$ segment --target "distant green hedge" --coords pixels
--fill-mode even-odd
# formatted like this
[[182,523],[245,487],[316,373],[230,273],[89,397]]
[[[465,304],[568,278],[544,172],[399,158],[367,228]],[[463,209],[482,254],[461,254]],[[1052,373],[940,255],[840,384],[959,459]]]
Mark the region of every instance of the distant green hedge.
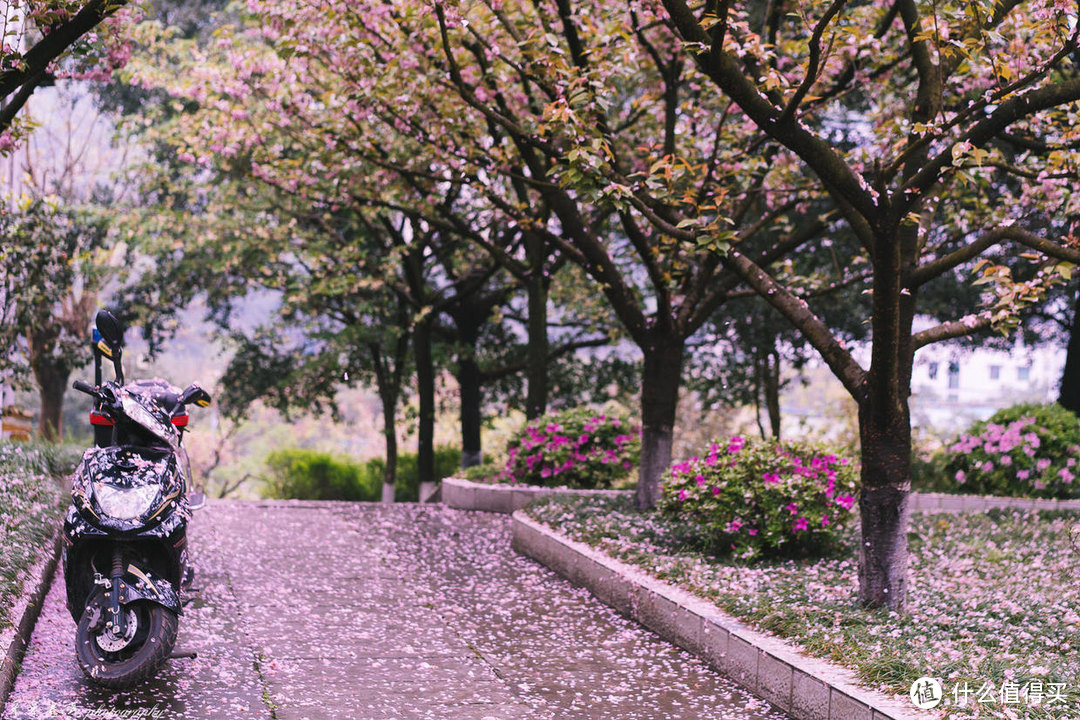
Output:
[[[416,453],[402,453],[398,454],[397,479],[395,486],[395,500],[399,502],[416,502],[419,496],[419,482],[418,457]],[[436,480],[457,474],[460,468],[461,456],[460,448],[444,446],[435,448],[434,464],[435,468],[434,476]],[[382,458],[376,458],[366,462],[367,472],[371,474],[380,489],[386,461]]]
[[[269,473],[265,493],[269,498],[284,499],[365,501],[372,502],[380,500],[385,460],[381,458],[360,462],[332,454],[297,448],[273,451],[266,458]],[[398,457],[397,481],[395,489],[395,501],[417,501],[419,493],[419,479],[417,453],[401,453]],[[460,450],[442,446],[435,451],[435,475],[437,479],[454,474],[460,463]]]

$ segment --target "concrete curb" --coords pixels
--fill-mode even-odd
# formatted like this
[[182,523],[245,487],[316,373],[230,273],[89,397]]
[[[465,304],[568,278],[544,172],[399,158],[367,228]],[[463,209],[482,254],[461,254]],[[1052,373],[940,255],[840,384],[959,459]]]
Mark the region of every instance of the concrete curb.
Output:
[[539,498],[548,497],[574,497],[589,496],[612,497],[633,495],[633,491],[609,490],[574,490],[566,488],[550,488],[522,485],[504,485],[489,483],[479,483],[459,478],[450,477],[442,481],[442,501],[448,508],[510,514]]
[[[577,490],[566,488],[547,488],[523,485],[508,485],[475,482],[459,478],[450,477],[444,479],[441,486],[442,502],[450,508],[509,514],[542,497],[629,496],[634,491],[594,490]],[[1080,500],[1061,500],[937,493],[910,493],[909,498],[909,511],[917,513],[940,513],[983,512],[995,508],[1025,510],[1080,511]]]
[[822,660],[806,657],[785,641],[757,632],[709,603],[678,588],[655,579],[636,568],[561,535],[519,512],[512,514],[513,548],[545,565],[575,584],[587,588],[601,601],[704,660],[753,693],[800,720],[928,720],[939,716],[916,711],[911,705],[860,686],[852,671]]
[[24,591],[22,595],[25,600],[20,619],[14,630],[13,637],[6,644],[4,657],[0,662],[0,716],[4,713],[9,696],[15,684],[26,648],[52,582],[58,564],[61,547],[61,531],[58,529],[51,543],[51,550],[34,565],[29,574],[30,582],[37,578],[36,584],[28,594]]
[[909,497],[909,512],[959,513],[964,512],[984,512],[995,508],[1025,510],[1072,511],[1080,510],[1080,500],[1037,499],[996,496],[966,495],[938,493],[911,493]]

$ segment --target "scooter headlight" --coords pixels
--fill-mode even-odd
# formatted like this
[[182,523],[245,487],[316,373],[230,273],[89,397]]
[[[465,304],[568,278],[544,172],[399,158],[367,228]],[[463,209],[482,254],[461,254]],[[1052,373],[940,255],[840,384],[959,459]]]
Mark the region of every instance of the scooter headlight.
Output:
[[129,488],[123,488],[101,483],[93,483],[94,498],[98,506],[104,514],[119,520],[132,520],[141,517],[152,509],[159,493],[159,489],[155,484]]

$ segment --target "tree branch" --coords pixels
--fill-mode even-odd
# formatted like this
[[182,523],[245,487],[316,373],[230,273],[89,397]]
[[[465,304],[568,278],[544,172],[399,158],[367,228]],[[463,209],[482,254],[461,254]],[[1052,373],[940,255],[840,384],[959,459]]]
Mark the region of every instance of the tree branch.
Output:
[[814,28],[809,43],[809,57],[806,75],[802,82],[777,119],[777,123],[786,123],[794,117],[800,104],[816,81],[821,58],[821,41],[825,29],[832,20],[846,4],[846,0],[834,0]]
[[991,312],[983,312],[958,321],[950,321],[929,329],[916,333],[912,335],[912,344],[914,350],[936,342],[963,337],[987,328],[991,325]]
[[795,296],[785,287],[778,283],[757,265],[737,251],[732,251],[724,260],[725,266],[737,273],[762,297],[789,320],[818,352],[836,376],[856,401],[861,403],[866,394],[866,372],[833,334],[826,324],[811,311],[805,301]]

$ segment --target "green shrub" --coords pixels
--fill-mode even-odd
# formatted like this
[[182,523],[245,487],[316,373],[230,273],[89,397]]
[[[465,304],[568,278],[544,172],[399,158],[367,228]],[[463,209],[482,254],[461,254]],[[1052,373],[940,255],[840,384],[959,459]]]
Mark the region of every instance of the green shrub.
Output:
[[479,482],[487,482],[491,483],[506,482],[510,482],[510,477],[507,472],[505,463],[489,462],[467,468],[461,471],[460,474],[464,479]]
[[956,483],[949,480],[946,468],[947,458],[940,452],[927,457],[913,454],[911,462],[912,490],[920,492],[956,492]]
[[519,434],[508,442],[505,475],[508,482],[544,486],[563,486],[582,489],[607,488],[627,477],[638,464],[640,452],[639,428],[631,424],[626,416],[611,412],[601,412],[582,407],[544,416],[527,424]]
[[[288,449],[274,452],[267,456],[266,463],[271,474],[266,486],[268,497],[283,499],[370,501],[381,501],[385,459],[377,458],[360,463],[326,453],[302,449]],[[399,502],[416,502],[419,496],[418,453],[399,453],[394,499]],[[453,475],[460,465],[460,450],[449,447],[440,447],[435,450],[435,479]]]
[[[30,578],[30,568],[52,550],[50,540],[62,524],[63,513],[70,499],[59,477],[72,469],[66,461],[58,465],[51,461],[48,446],[0,441],[0,536],[3,540],[0,544],[0,631],[10,627],[19,617],[12,617],[13,607],[36,578]],[[75,454],[70,448],[65,452],[68,459]],[[62,472],[53,473],[54,465]]]
[[266,460],[270,473],[267,489],[269,497],[282,499],[375,501],[381,498],[381,477],[373,484],[370,475],[361,464],[329,454],[302,449],[285,449],[270,453]]
[[58,445],[42,444],[37,447],[43,458],[49,473],[58,477],[66,477],[71,475],[81,460],[86,449],[85,446],[66,444]]
[[854,515],[858,474],[857,464],[815,445],[796,443],[776,443],[735,437],[728,441],[711,443],[704,457],[696,457],[673,466],[663,481],[660,509],[664,514],[686,520],[694,533],[710,551],[750,558],[761,556],[819,554],[828,550]]
[[[418,453],[398,453],[398,459],[395,489],[395,500],[399,502],[416,502],[419,497]],[[434,479],[438,480],[459,473],[461,453],[459,448],[443,446],[435,448],[434,466],[435,468]],[[375,485],[380,488],[386,463],[382,457],[367,461],[366,470]]]
[[1080,418],[1058,404],[1041,405],[1024,404],[998,411],[989,420],[977,422],[942,453],[939,463],[943,469],[941,489],[964,493],[1064,499],[1080,497]]

